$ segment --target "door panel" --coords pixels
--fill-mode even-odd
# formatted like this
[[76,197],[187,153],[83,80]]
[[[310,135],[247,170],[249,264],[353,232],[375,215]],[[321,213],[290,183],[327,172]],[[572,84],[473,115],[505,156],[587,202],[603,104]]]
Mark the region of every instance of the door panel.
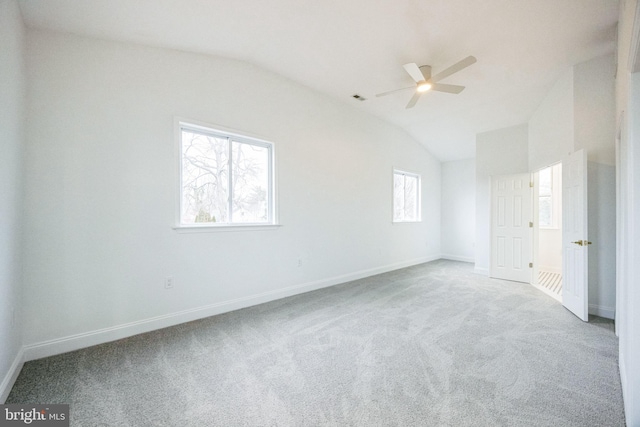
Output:
[[531,259],[531,230],[529,226],[532,210],[532,191],[530,187],[530,173],[492,177],[492,215],[491,238],[491,258],[490,273],[491,277],[515,281],[530,282],[531,278],[531,270],[529,266]]
[[564,163],[562,171],[563,195],[563,231],[562,235],[563,247],[563,280],[562,297],[563,305],[583,321],[588,321],[588,245],[587,196],[587,158],[584,149],[571,154]]

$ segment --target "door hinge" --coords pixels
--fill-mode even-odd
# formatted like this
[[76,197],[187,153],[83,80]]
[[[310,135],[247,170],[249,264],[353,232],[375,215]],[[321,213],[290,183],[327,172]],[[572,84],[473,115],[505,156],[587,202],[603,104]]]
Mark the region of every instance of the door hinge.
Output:
[[533,188],[534,186],[534,182],[530,182],[529,184],[530,188]]
[[529,228],[533,228],[533,222],[529,222]]
[[529,263],[529,268],[533,268],[533,263]]

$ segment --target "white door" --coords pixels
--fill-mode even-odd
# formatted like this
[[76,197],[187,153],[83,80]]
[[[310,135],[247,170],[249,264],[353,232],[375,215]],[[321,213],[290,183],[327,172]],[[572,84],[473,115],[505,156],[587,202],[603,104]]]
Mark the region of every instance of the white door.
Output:
[[532,275],[530,265],[531,259],[532,217],[532,189],[530,185],[531,176],[528,172],[514,175],[492,177],[491,242],[491,254],[490,273],[491,277],[515,281],[530,283]]
[[588,321],[588,244],[589,246],[587,229],[588,225],[587,218],[587,159],[585,150],[580,150],[569,155],[563,166],[562,180],[563,184],[563,225],[562,229],[563,253],[563,278],[562,297],[563,305],[583,321]]

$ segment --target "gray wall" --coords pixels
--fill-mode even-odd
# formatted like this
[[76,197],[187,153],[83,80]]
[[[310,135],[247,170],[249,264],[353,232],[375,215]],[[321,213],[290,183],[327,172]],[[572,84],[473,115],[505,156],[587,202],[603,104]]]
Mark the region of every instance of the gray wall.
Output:
[[475,159],[455,161],[441,163],[442,174],[441,221],[442,237],[441,248],[443,258],[471,262],[475,261],[475,199]]
[[529,171],[536,171],[563,160],[570,153],[574,151],[574,73],[572,68],[563,73],[545,97],[543,101],[533,114],[529,122]]
[[475,269],[479,274],[489,274],[490,256],[490,212],[491,176],[521,173],[528,171],[528,125],[520,125],[478,134],[476,138],[476,197],[475,201],[476,225]]
[[533,172],[545,166],[562,161],[569,152],[586,149],[588,160],[588,181],[589,239],[595,243],[589,248],[589,309],[592,314],[613,318],[615,313],[615,232],[615,169],[613,162],[615,158],[614,142],[615,134],[614,55],[606,55],[577,65],[559,78],[529,121],[526,135],[513,133],[513,127],[477,135],[476,173],[477,177],[476,271],[487,274],[490,248],[489,233],[489,176],[523,172]]
[[569,152],[585,149],[588,159],[588,239],[594,243],[589,248],[589,312],[613,319],[615,312],[615,233],[611,232],[615,227],[615,123],[614,56],[610,54],[578,64],[560,77],[533,115],[529,125],[529,170],[534,171],[550,164],[562,161]]
[[614,318],[616,301],[615,291],[616,241],[615,227],[616,221],[615,166],[588,161],[587,183],[588,187],[588,226],[589,240],[593,242],[589,249],[589,266],[588,270],[589,288],[589,313],[609,318]]
[[22,324],[20,315],[22,278],[21,274],[22,200],[22,161],[25,87],[23,54],[24,34],[20,12],[15,0],[0,0],[0,402],[4,402],[20,362]]
[[[440,256],[440,163],[404,131],[255,66],[228,59],[46,32],[29,31],[28,45],[29,99],[26,174],[25,290],[31,296],[24,302],[26,357],[33,358],[112,339],[432,259]],[[174,117],[222,126],[270,140],[275,144],[278,210],[281,227],[267,230],[186,233],[175,230],[179,162],[174,131]],[[423,223],[392,224],[392,168],[422,174]],[[175,288],[166,291],[162,282],[171,275]]]

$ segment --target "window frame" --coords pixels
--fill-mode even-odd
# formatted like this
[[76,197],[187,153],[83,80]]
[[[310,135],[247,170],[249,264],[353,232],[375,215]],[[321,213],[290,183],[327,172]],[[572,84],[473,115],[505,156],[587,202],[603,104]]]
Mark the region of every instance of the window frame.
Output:
[[[174,123],[177,158],[177,204],[174,229],[181,232],[250,230],[271,229],[279,227],[277,216],[275,144],[268,140],[224,127],[175,117]],[[232,160],[233,142],[266,148],[268,153],[268,168],[267,175],[268,179],[267,200],[267,222],[236,222],[218,223],[214,222],[192,223],[184,223],[182,216],[183,190],[183,147],[182,134],[183,130],[219,138],[227,138],[229,145],[229,164]],[[229,195],[228,208],[231,221],[233,217],[233,197],[232,168],[229,168],[229,184],[228,189]]]
[[[421,175],[417,173],[405,171],[397,168],[393,168],[392,175],[392,224],[414,223],[418,223],[422,222],[422,188]],[[395,185],[395,179],[396,175],[400,175],[412,177],[417,178],[416,195],[416,219],[410,220],[403,219],[401,220],[396,220],[395,215],[395,204],[396,200]]]

